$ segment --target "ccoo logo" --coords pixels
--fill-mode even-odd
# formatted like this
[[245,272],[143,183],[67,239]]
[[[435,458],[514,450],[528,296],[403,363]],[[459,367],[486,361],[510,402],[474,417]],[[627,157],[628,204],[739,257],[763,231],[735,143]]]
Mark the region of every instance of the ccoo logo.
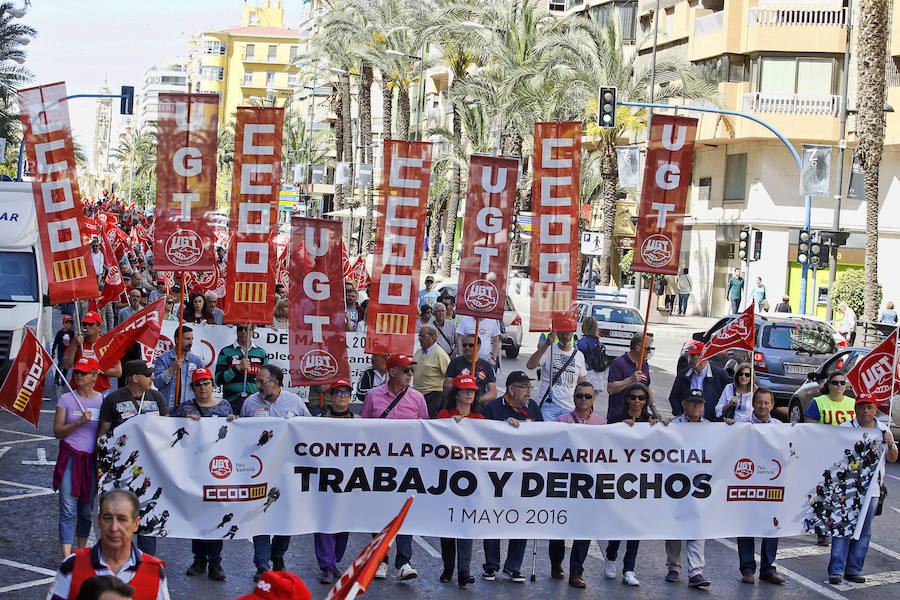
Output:
[[301,358],[300,365],[300,371],[303,376],[309,379],[325,379],[337,374],[338,368],[337,362],[333,356],[325,350],[315,349],[308,352]]
[[212,458],[209,464],[209,471],[212,476],[218,479],[225,479],[232,473],[233,465],[229,458],[219,455]]
[[745,480],[752,476],[754,472],[754,462],[750,459],[745,458],[737,461],[734,468],[734,473],[737,478],[741,480]]
[[497,288],[493,283],[483,279],[472,282],[468,285],[465,291],[465,303],[468,308],[475,311],[484,312],[490,312],[494,310],[499,302],[499,294]]

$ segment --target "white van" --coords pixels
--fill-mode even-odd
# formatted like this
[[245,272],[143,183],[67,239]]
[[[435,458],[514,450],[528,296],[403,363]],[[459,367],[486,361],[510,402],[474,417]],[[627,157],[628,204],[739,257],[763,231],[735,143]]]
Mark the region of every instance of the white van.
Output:
[[43,306],[47,288],[37,227],[34,201],[30,182],[0,182],[0,377],[4,377],[10,366],[10,359],[15,358],[21,345],[26,326],[31,326],[48,349],[47,343],[52,341],[51,308]]

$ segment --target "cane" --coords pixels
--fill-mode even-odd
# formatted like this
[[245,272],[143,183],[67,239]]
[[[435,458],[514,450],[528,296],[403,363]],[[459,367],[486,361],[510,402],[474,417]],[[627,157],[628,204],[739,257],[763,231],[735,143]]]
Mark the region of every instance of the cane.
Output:
[[536,567],[536,539],[533,540],[532,563],[532,568],[530,580],[533,582],[536,581],[535,571]]

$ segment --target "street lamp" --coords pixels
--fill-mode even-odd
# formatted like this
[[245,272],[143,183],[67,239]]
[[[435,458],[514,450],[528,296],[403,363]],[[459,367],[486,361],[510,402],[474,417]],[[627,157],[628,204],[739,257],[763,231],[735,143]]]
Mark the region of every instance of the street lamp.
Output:
[[423,75],[424,59],[427,42],[423,42],[421,55],[414,55],[405,53],[392,49],[386,49],[384,53],[393,56],[408,57],[420,61],[419,77],[420,91],[417,103],[416,130],[416,134],[421,142],[423,137],[421,131],[421,119],[424,107],[425,84]]

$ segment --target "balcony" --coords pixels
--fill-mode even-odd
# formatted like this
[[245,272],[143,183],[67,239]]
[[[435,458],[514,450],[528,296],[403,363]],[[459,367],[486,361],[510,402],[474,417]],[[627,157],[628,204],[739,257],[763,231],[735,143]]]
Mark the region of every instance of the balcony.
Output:
[[846,27],[846,8],[809,7],[752,7],[748,9],[748,27],[798,26]]
[[[836,144],[839,138],[839,114],[841,107],[841,96],[825,94],[818,95],[752,92],[743,94],[741,99],[742,111],[757,116],[773,127],[788,139],[827,144]],[[734,122],[734,139],[775,139],[774,134],[763,126],[747,119],[737,118]]]
[[277,56],[273,57],[266,55],[253,53],[248,55],[245,50],[242,56],[242,61],[247,63],[266,64],[274,65],[279,64],[284,65],[290,62]]
[[843,8],[787,5],[783,7],[749,7],[747,14],[746,44],[743,53],[772,51],[787,52],[809,52],[812,48],[816,52],[842,54],[846,44],[847,11]]
[[696,18],[694,21],[694,25],[693,34],[696,36],[721,31],[724,27],[725,19],[725,15],[724,11],[720,11]]
[[837,95],[822,95],[786,94],[756,92],[744,94],[743,99],[743,112],[772,113],[803,115],[815,115],[838,116],[841,108],[841,97]]

